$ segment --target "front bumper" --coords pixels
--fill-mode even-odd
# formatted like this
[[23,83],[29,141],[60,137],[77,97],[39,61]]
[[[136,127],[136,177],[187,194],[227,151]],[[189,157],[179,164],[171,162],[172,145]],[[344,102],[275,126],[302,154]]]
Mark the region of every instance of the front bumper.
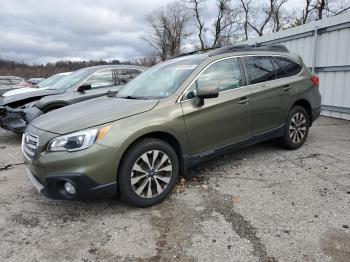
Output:
[[[84,174],[60,174],[50,175],[45,178],[44,185],[39,180],[29,169],[30,168],[25,167],[26,172],[27,176],[37,191],[42,194],[49,198],[54,199],[77,200],[95,199],[100,198],[109,197],[113,196],[117,194],[117,187],[115,182],[109,184],[101,185],[98,184],[94,181]],[[76,194],[72,195],[65,191],[64,186],[64,182],[69,182],[74,186],[76,190]]]
[[42,114],[42,111],[36,107],[20,109],[16,109],[6,106],[0,106],[0,127],[13,132],[17,134],[22,134],[30,121],[39,116]]
[[0,127],[18,134],[22,134],[24,132],[25,128],[27,125],[27,123],[21,110],[17,109],[12,109],[9,107],[4,106],[0,106]]
[[[41,130],[29,125],[25,134],[22,140],[22,152],[26,166],[27,174],[35,188],[42,194],[53,199],[90,199],[113,196],[117,193],[116,179],[117,175],[116,152],[115,148],[101,145],[96,143],[84,150],[72,152],[47,152],[47,143],[58,135]],[[77,192],[74,196],[64,190],[64,182],[70,182],[75,188]]]

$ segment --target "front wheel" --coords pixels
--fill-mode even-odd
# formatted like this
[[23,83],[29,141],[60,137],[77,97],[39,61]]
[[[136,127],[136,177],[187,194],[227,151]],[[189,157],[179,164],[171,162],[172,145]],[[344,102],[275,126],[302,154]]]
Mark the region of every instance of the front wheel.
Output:
[[288,149],[292,150],[301,147],[304,143],[308,135],[310,123],[310,119],[308,114],[305,108],[297,105],[292,108],[289,113],[287,122],[286,124],[284,136],[280,140],[282,146]]
[[140,141],[131,147],[126,153],[122,161],[118,177],[119,188],[121,196],[124,200],[138,207],[148,207],[159,203],[167,197],[176,184],[178,178],[179,168],[179,162],[178,157],[175,151],[170,145],[163,141],[158,139],[149,138]]

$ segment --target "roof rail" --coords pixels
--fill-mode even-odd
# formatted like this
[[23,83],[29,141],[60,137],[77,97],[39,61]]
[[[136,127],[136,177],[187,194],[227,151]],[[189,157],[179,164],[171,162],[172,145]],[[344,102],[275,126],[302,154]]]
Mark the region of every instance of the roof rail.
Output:
[[289,51],[286,46],[285,46],[281,44],[264,44],[258,43],[254,45],[251,46],[254,48],[259,48],[263,50],[271,51],[284,52],[289,52]]
[[234,45],[226,46],[222,47],[210,52],[210,56],[222,54],[227,53],[236,52],[255,51],[268,51],[285,52],[289,52],[289,51],[284,45],[276,44],[266,44],[268,45],[260,44],[249,45],[247,44],[242,44],[240,45]]
[[186,56],[190,55],[203,53],[208,52],[219,48],[217,47],[213,47],[215,48],[209,48],[197,50],[189,52],[184,53],[180,53],[176,55],[175,55],[168,59],[172,59],[184,56]]
[[285,52],[289,52],[289,51],[284,45],[278,44],[265,44],[257,43],[253,45],[243,44],[232,45],[221,47],[217,47],[198,50],[193,51],[185,53],[181,53],[174,56],[168,59],[172,59],[185,56],[196,54],[204,53],[208,52],[210,57],[211,56],[234,52],[256,51],[266,51]]

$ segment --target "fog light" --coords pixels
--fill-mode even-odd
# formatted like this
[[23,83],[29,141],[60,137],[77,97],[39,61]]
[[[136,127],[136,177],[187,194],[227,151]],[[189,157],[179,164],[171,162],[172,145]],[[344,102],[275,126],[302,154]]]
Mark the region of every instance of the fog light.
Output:
[[64,185],[64,189],[65,187],[66,192],[68,192],[68,193],[73,195],[76,194],[76,190],[74,186],[70,183],[69,182],[65,182]]

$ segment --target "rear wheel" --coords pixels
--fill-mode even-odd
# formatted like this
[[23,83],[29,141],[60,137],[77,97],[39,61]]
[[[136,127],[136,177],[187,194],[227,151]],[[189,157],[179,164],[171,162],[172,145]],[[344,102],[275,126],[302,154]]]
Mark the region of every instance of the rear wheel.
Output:
[[169,194],[176,184],[179,171],[179,163],[177,155],[175,151],[170,145],[163,141],[158,139],[148,138],[150,139],[145,139],[132,146],[126,153],[121,164],[119,172],[118,181],[120,193],[123,199],[131,204],[140,207],[146,207],[154,205],[164,200]]
[[308,114],[305,108],[297,105],[293,107],[290,111],[288,116],[288,120],[286,124],[284,136],[280,140],[282,146],[288,149],[296,149],[302,146],[307,138],[310,124],[310,119]]

